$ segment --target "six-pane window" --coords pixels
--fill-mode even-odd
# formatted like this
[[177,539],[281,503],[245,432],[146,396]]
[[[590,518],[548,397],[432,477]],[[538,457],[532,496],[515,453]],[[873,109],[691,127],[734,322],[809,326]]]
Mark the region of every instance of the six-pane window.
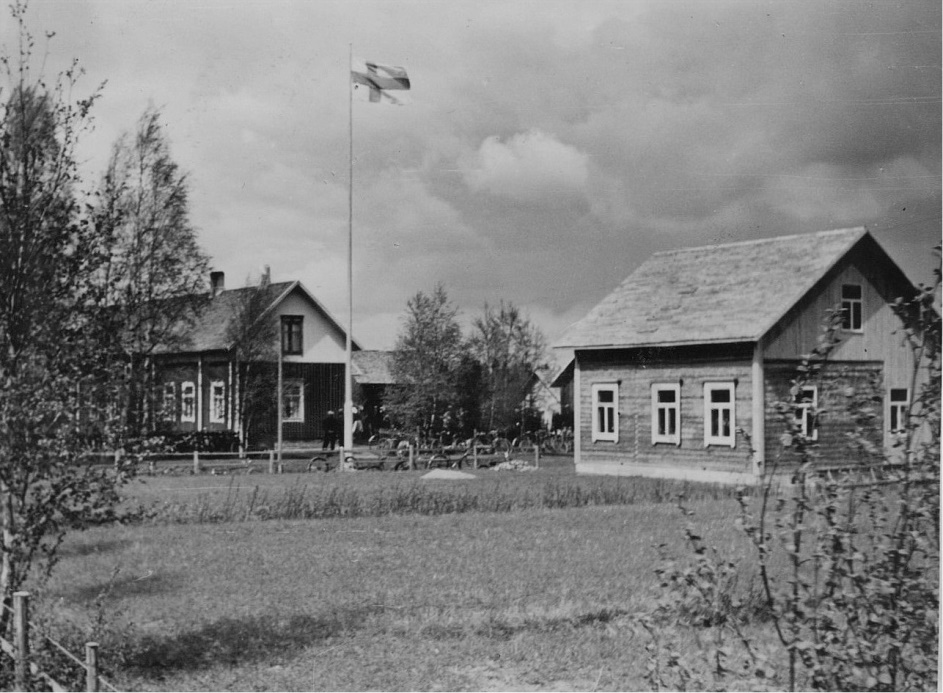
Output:
[[302,381],[286,381],[283,386],[283,420],[289,422],[304,422],[304,390]]
[[726,445],[734,448],[736,439],[735,424],[735,387],[733,382],[727,383],[704,383],[704,400],[705,422],[704,441],[705,445]]
[[189,381],[181,383],[181,422],[196,422],[196,396],[194,383]]
[[219,379],[211,383],[210,420],[211,423],[225,423],[226,419],[226,408],[225,383]]
[[906,430],[906,419],[909,406],[909,388],[891,388],[889,395],[889,410],[888,415],[889,429],[892,434],[903,434]]
[[818,405],[817,398],[817,388],[814,386],[807,386],[799,389],[795,396],[795,418],[797,426],[802,435],[813,440],[818,440],[818,435],[816,411]]
[[592,389],[592,440],[618,442],[618,384],[593,384]]
[[862,295],[862,286],[859,284],[842,284],[841,294],[842,329],[857,332],[862,330],[862,308],[863,304]]
[[301,355],[303,352],[303,316],[286,315],[281,317],[282,351],[283,355]]
[[163,419],[166,421],[172,422],[176,420],[176,391],[174,382],[164,383],[163,388],[162,404],[161,411]]
[[652,389],[652,443],[669,443],[679,445],[681,441],[680,430],[680,384],[653,384]]

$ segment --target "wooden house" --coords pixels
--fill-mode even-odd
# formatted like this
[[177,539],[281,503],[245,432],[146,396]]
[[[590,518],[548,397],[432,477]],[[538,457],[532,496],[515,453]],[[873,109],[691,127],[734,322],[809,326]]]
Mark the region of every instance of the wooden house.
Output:
[[[223,272],[213,272],[211,278],[212,289],[196,320],[182,327],[174,349],[161,351],[155,356],[159,431],[173,433],[201,431],[238,431],[240,425],[236,407],[238,390],[241,386],[230,329],[247,292],[259,290],[256,286],[227,291]],[[322,423],[328,410],[341,410],[343,406],[346,356],[346,332],[328,311],[299,281],[271,283],[267,269],[259,287],[264,292],[265,314],[274,316],[278,326],[278,343],[272,351],[277,357],[267,365],[272,374],[273,390],[280,353],[282,371],[283,440],[288,441],[311,441],[322,437]],[[277,434],[277,412],[273,405],[257,426],[257,445],[271,445]],[[354,342],[354,350],[361,348]]]
[[[888,304],[897,297],[913,295],[914,287],[865,228],[853,228],[656,253],[562,336],[555,346],[574,349],[573,374],[576,465],[578,472],[747,482],[756,479],[765,467],[787,468],[790,460],[780,441],[790,428],[789,417],[816,442],[820,459],[838,464],[848,461],[847,433],[856,426],[855,402],[868,402],[877,412],[880,430],[869,427],[875,442],[889,448],[912,396],[912,355],[895,332],[901,324]],[[840,344],[830,356],[820,378],[798,392],[790,392],[798,364],[816,345],[828,310],[840,311]]]

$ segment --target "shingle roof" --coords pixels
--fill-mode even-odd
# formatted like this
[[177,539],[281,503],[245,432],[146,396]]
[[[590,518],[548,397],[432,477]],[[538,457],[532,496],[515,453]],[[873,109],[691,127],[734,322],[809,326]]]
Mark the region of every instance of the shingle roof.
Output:
[[395,383],[392,373],[393,352],[389,351],[364,350],[352,352],[352,377],[358,384],[366,384],[387,385]]
[[[227,334],[229,324],[243,300],[245,292],[258,290],[256,286],[222,291],[212,298],[207,297],[196,319],[190,323],[181,322],[176,329],[173,348],[159,349],[164,353],[227,350],[232,346]],[[296,290],[300,290],[315,306],[331,324],[343,334],[344,330],[333,317],[307,290],[299,281],[270,283],[265,289],[266,303],[272,307],[283,297]],[[353,349],[360,349],[355,343]]]
[[852,228],[655,253],[583,318],[570,326],[554,346],[581,348],[626,347],[757,341],[791,308],[854,246],[869,233],[862,227]]

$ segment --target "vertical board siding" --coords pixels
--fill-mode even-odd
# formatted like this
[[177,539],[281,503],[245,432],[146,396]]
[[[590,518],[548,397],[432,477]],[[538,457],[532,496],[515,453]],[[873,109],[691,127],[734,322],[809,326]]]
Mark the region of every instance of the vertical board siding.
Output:
[[[627,464],[673,465],[695,469],[749,472],[752,468],[750,445],[744,436],[738,432],[735,447],[713,445],[704,447],[704,382],[735,381],[735,428],[750,432],[752,428],[751,404],[752,398],[751,363],[750,359],[696,363],[644,363],[625,361],[607,362],[597,356],[581,360],[579,424],[582,434],[580,446],[581,461],[610,463],[614,465]],[[652,411],[651,386],[656,383],[676,383],[681,382],[680,418],[681,444],[653,443],[651,432]],[[616,443],[600,441],[593,442],[591,434],[592,384],[619,382],[619,439]]]
[[[820,376],[806,384],[817,386],[819,419],[818,436],[813,454],[822,462],[831,466],[872,462],[878,460],[853,448],[851,436],[859,432],[880,451],[882,445],[884,425],[884,390],[881,364],[872,362],[831,362],[824,365]],[[778,361],[766,363],[766,453],[767,467],[775,466],[788,468],[796,465],[800,459],[785,447],[783,437],[789,433],[788,418],[792,416],[792,384],[797,372],[798,361]],[[781,411],[777,404],[785,405],[786,412]]]
[[828,311],[840,308],[842,284],[861,284],[863,296],[863,331],[859,333],[839,331],[841,342],[830,357],[837,361],[880,361],[884,363],[884,376],[888,387],[908,387],[913,366],[913,359],[908,349],[902,347],[902,335],[896,332],[901,329],[901,322],[887,303],[895,298],[892,290],[880,274],[867,267],[863,259],[855,263],[849,261],[838,267],[821,288],[798,303],[770,333],[764,353],[766,360],[799,359],[812,350],[822,332],[823,322]]

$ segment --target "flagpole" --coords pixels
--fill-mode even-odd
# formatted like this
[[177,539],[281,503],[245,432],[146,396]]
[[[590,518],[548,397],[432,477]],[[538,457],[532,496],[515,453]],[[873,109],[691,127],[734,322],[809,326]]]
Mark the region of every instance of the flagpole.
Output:
[[348,263],[347,272],[348,294],[348,326],[346,338],[345,397],[343,417],[344,437],[343,449],[349,452],[353,446],[353,432],[352,365],[353,283],[352,258],[353,244],[353,133],[352,96],[353,92],[352,71],[352,42],[349,46],[349,68],[347,78],[349,97],[349,194]]

